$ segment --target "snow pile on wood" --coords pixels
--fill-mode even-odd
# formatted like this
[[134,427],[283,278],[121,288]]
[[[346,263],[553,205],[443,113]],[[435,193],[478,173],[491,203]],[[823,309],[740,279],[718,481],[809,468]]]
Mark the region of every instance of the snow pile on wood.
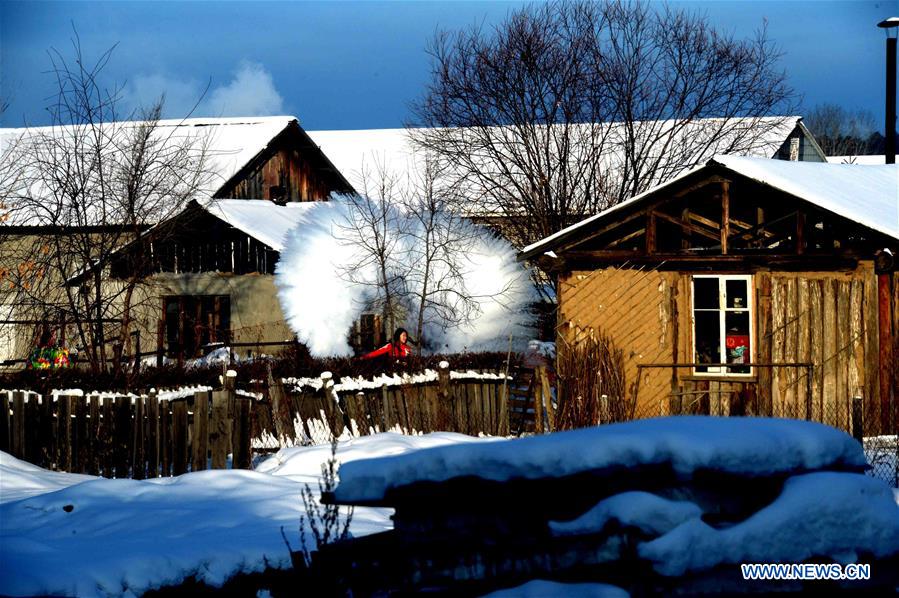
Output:
[[759,476],[826,469],[861,469],[866,465],[865,456],[858,443],[841,431],[819,423],[782,419],[752,418],[713,418],[700,416],[643,420],[513,440],[490,446],[452,446],[407,454],[400,458],[362,461],[347,466],[342,473],[343,481],[334,494],[339,501],[367,501],[383,499],[388,490],[422,481],[437,482],[468,476],[499,482],[515,479],[559,478],[580,473],[611,468],[629,468],[666,463],[678,474],[686,477],[703,470],[747,476]]
[[[553,582],[592,582],[619,586],[638,595],[738,591],[745,583],[740,577],[740,563],[869,563],[880,577],[857,589],[893,587],[896,580],[889,572],[899,560],[899,509],[889,486],[864,474],[865,456],[860,444],[839,430],[815,422],[760,418],[674,417],[624,423],[524,439],[431,448],[392,457],[355,461],[344,466],[336,492],[322,498],[336,503],[395,508],[394,529],[356,544],[351,541],[322,550],[323,567],[342,566],[351,573],[348,584],[361,592],[414,587],[453,592],[475,587],[480,591],[516,586],[514,596],[550,589]],[[376,588],[367,579],[383,579]]]

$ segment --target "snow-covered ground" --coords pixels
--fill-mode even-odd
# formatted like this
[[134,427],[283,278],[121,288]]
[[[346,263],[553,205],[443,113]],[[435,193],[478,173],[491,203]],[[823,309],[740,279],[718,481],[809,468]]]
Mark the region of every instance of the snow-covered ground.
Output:
[[[196,472],[176,477],[141,481],[108,479],[46,471],[0,452],[0,595],[128,596],[180,581],[191,576],[216,587],[236,573],[263,570],[267,564],[272,567],[290,568],[290,556],[281,536],[282,526],[295,551],[299,549],[299,522],[303,506],[299,495],[305,482],[317,493],[322,464],[331,457],[330,445],[283,449],[259,465],[255,471],[225,470]],[[448,433],[409,437],[390,433],[348,440],[339,444],[338,461],[345,462],[365,457],[394,455],[416,449],[452,443],[477,442],[481,439]],[[358,536],[391,528],[388,509],[357,508],[352,521],[351,532]]]
[[[217,587],[236,574],[290,567],[290,554],[282,538],[282,528],[294,550],[299,550],[300,492],[306,482],[317,493],[322,464],[332,456],[330,445],[284,448],[251,471],[232,470],[202,471],[171,478],[138,481],[49,472],[0,452],[0,595],[130,596],[192,577]],[[447,479],[456,475],[478,475],[492,480],[561,475],[583,469],[670,462],[681,475],[707,468],[747,476],[833,467],[853,467],[865,463],[861,446],[845,434],[821,424],[770,419],[681,417],[642,421],[517,440],[484,439],[449,433],[409,436],[387,433],[341,441],[336,458],[345,465],[338,494],[374,498],[398,484]],[[792,476],[777,499],[741,523],[716,529],[702,521],[700,505],[642,492],[627,492],[606,498],[577,520],[552,524],[556,534],[590,534],[613,520],[645,531],[653,538],[637,548],[662,576],[707,569],[722,563],[787,561],[824,553],[834,554],[840,562],[853,562],[858,554],[888,555],[899,552],[899,508],[894,495],[883,482],[855,473],[822,472]],[[598,584],[560,585],[550,581],[533,581],[504,595],[623,595],[623,590]],[[356,508],[350,531],[357,537],[391,528],[390,509]]]

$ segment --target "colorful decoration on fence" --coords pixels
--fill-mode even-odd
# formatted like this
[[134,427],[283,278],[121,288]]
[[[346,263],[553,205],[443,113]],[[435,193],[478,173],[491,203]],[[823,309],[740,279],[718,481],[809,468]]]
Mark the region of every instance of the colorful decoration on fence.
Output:
[[54,346],[45,346],[43,347],[35,347],[29,359],[28,367],[32,369],[58,369],[70,367],[71,363],[68,349],[64,347]]

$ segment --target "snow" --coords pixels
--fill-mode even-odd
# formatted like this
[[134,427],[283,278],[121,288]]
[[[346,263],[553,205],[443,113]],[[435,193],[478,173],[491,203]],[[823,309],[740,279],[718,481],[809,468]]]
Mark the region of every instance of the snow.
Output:
[[[216,587],[238,572],[290,567],[290,556],[281,536],[282,526],[295,551],[300,548],[298,527],[303,507],[299,493],[306,482],[317,495],[322,463],[331,457],[330,445],[284,449],[259,465],[256,471],[222,470],[196,472],[176,477],[146,480],[109,479],[45,471],[0,452],[0,595],[132,596],[168,584],[176,584],[191,576]],[[473,442],[478,440],[456,434],[435,434],[412,437],[384,434],[341,442],[336,456],[341,463],[371,455],[394,455],[418,448],[456,442]],[[359,536],[391,528],[390,509],[356,508],[350,532]]]
[[538,598],[554,596],[562,596],[574,598],[627,598],[630,594],[621,588],[607,584],[593,583],[564,583],[541,580],[533,580],[519,586],[493,592],[484,596],[484,598]]
[[[410,138],[410,129],[396,129],[309,131],[307,133],[344,176],[358,188],[362,188],[362,175],[364,170],[379,167],[392,174],[399,180],[414,178],[424,170],[426,162],[422,152],[415,150]],[[797,116],[735,119],[732,125],[738,132],[750,127],[764,131],[760,140],[751,147],[751,154],[768,158],[775,154],[801,119]],[[703,135],[704,128],[715,119],[700,119],[691,127],[684,128],[683,135]],[[610,138],[618,138],[624,134],[625,128],[621,123],[610,123]],[[715,152],[715,147],[725,147],[733,140],[724,140],[719,144],[713,144],[706,156],[692,156],[694,164]],[[618,168],[624,157],[616,154],[608,157],[609,168]],[[660,126],[664,131],[669,127],[682,128],[683,122],[669,121]],[[721,125],[714,125],[713,129],[717,131]],[[417,129],[411,129],[413,135]]]
[[[339,383],[333,384],[334,392],[355,392],[382,388],[384,386],[391,387],[430,383],[438,381],[438,372],[426,368],[423,373],[413,374],[381,374],[372,378],[356,377],[343,377]],[[294,392],[301,392],[306,389],[317,391],[322,388],[323,383],[321,378],[305,378],[282,378],[282,383],[293,387]],[[506,375],[489,372],[477,372],[470,370],[463,372],[450,371],[450,380],[503,380]]]
[[608,523],[614,521],[626,526],[633,526],[651,534],[657,535],[666,533],[688,520],[699,518],[703,511],[694,503],[686,501],[676,501],[663,498],[647,492],[637,491],[629,491],[607,498],[579,517],[571,521],[550,523],[550,527],[554,534],[559,536],[595,533],[601,532]]
[[655,570],[666,576],[679,576],[688,571],[705,570],[720,564],[763,562],[799,562],[815,556],[828,556],[842,563],[860,562],[860,555],[869,553],[878,558],[899,553],[899,511],[890,488],[880,481],[861,474],[825,472],[794,476],[786,481],[781,495],[773,502],[744,521],[726,529],[715,529],[698,518],[693,518],[658,538],[638,547],[639,556],[653,561]]
[[734,172],[771,186],[892,237],[899,238],[899,165],[865,166],[861,165],[787,161],[748,157],[717,155],[705,165],[685,172],[671,180],[646,191],[626,201],[557,232],[524,248],[519,255],[528,258],[545,253],[555,247],[555,241],[571,235],[585,226],[655,194],[707,166],[719,164]]
[[[338,198],[332,201],[310,205],[289,235],[274,272],[282,310],[292,329],[314,356],[347,356],[353,353],[346,336],[353,324],[377,299],[379,271],[372,259],[345,228],[353,212],[345,200]],[[515,251],[506,241],[471,223],[466,223],[472,238],[456,263],[465,287],[449,289],[443,295],[433,294],[428,300],[458,307],[455,292],[467,293],[478,305],[473,319],[456,326],[441,326],[430,307],[426,311],[421,343],[426,352],[449,352],[508,349],[510,334],[519,339],[530,338],[530,317],[526,308],[532,299],[533,290],[526,270],[515,261]],[[392,246],[388,276],[392,279],[404,279],[406,294],[396,294],[406,313],[417,313],[416,294],[420,292],[418,277],[408,275],[419,263],[410,237],[392,228],[387,233]],[[431,281],[440,280],[443,262],[434,261]],[[399,323],[409,330],[415,329],[411,322]]]
[[528,479],[553,478],[612,467],[630,467],[669,463],[680,476],[688,477],[697,470],[706,469],[742,475],[755,476],[832,467],[864,468],[865,456],[859,443],[843,432],[816,422],[767,418],[720,418],[704,416],[682,416],[642,420],[492,443],[441,447],[389,458],[359,461],[348,464],[341,473],[342,480],[334,494],[340,502],[375,501],[383,498],[387,490],[420,481],[439,482],[462,476],[475,476],[486,480],[503,481],[517,478]]
[[290,202],[282,206],[267,200],[217,199],[205,207],[208,212],[265,244],[276,251],[281,252],[284,248],[284,244],[287,233],[303,221],[306,213],[315,206],[317,202]]
[[882,165],[886,164],[886,156],[882,154],[880,155],[854,155],[832,156],[827,156],[828,163],[843,164],[874,165]]

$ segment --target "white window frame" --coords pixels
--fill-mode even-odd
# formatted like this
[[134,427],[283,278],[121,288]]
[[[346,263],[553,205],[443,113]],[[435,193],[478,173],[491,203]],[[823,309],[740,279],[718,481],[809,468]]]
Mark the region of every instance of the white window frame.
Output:
[[[691,303],[690,307],[691,325],[691,344],[692,356],[691,361],[696,361],[696,356],[695,287],[693,281],[697,279],[717,279],[719,292],[719,310],[705,310],[708,311],[719,311],[719,363],[726,363],[725,337],[726,337],[725,319],[728,312],[749,312],[749,326],[750,348],[747,363],[751,364],[755,362],[754,356],[756,351],[755,316],[753,275],[714,275],[693,275],[691,279]],[[739,280],[746,281],[747,289],[747,308],[728,308],[726,300],[726,283],[730,280]],[[748,372],[744,373],[728,372],[726,367],[708,367],[706,371],[698,371],[694,366],[693,371],[694,376],[748,378],[755,377],[754,368],[749,368]],[[740,367],[736,363],[734,367]]]

